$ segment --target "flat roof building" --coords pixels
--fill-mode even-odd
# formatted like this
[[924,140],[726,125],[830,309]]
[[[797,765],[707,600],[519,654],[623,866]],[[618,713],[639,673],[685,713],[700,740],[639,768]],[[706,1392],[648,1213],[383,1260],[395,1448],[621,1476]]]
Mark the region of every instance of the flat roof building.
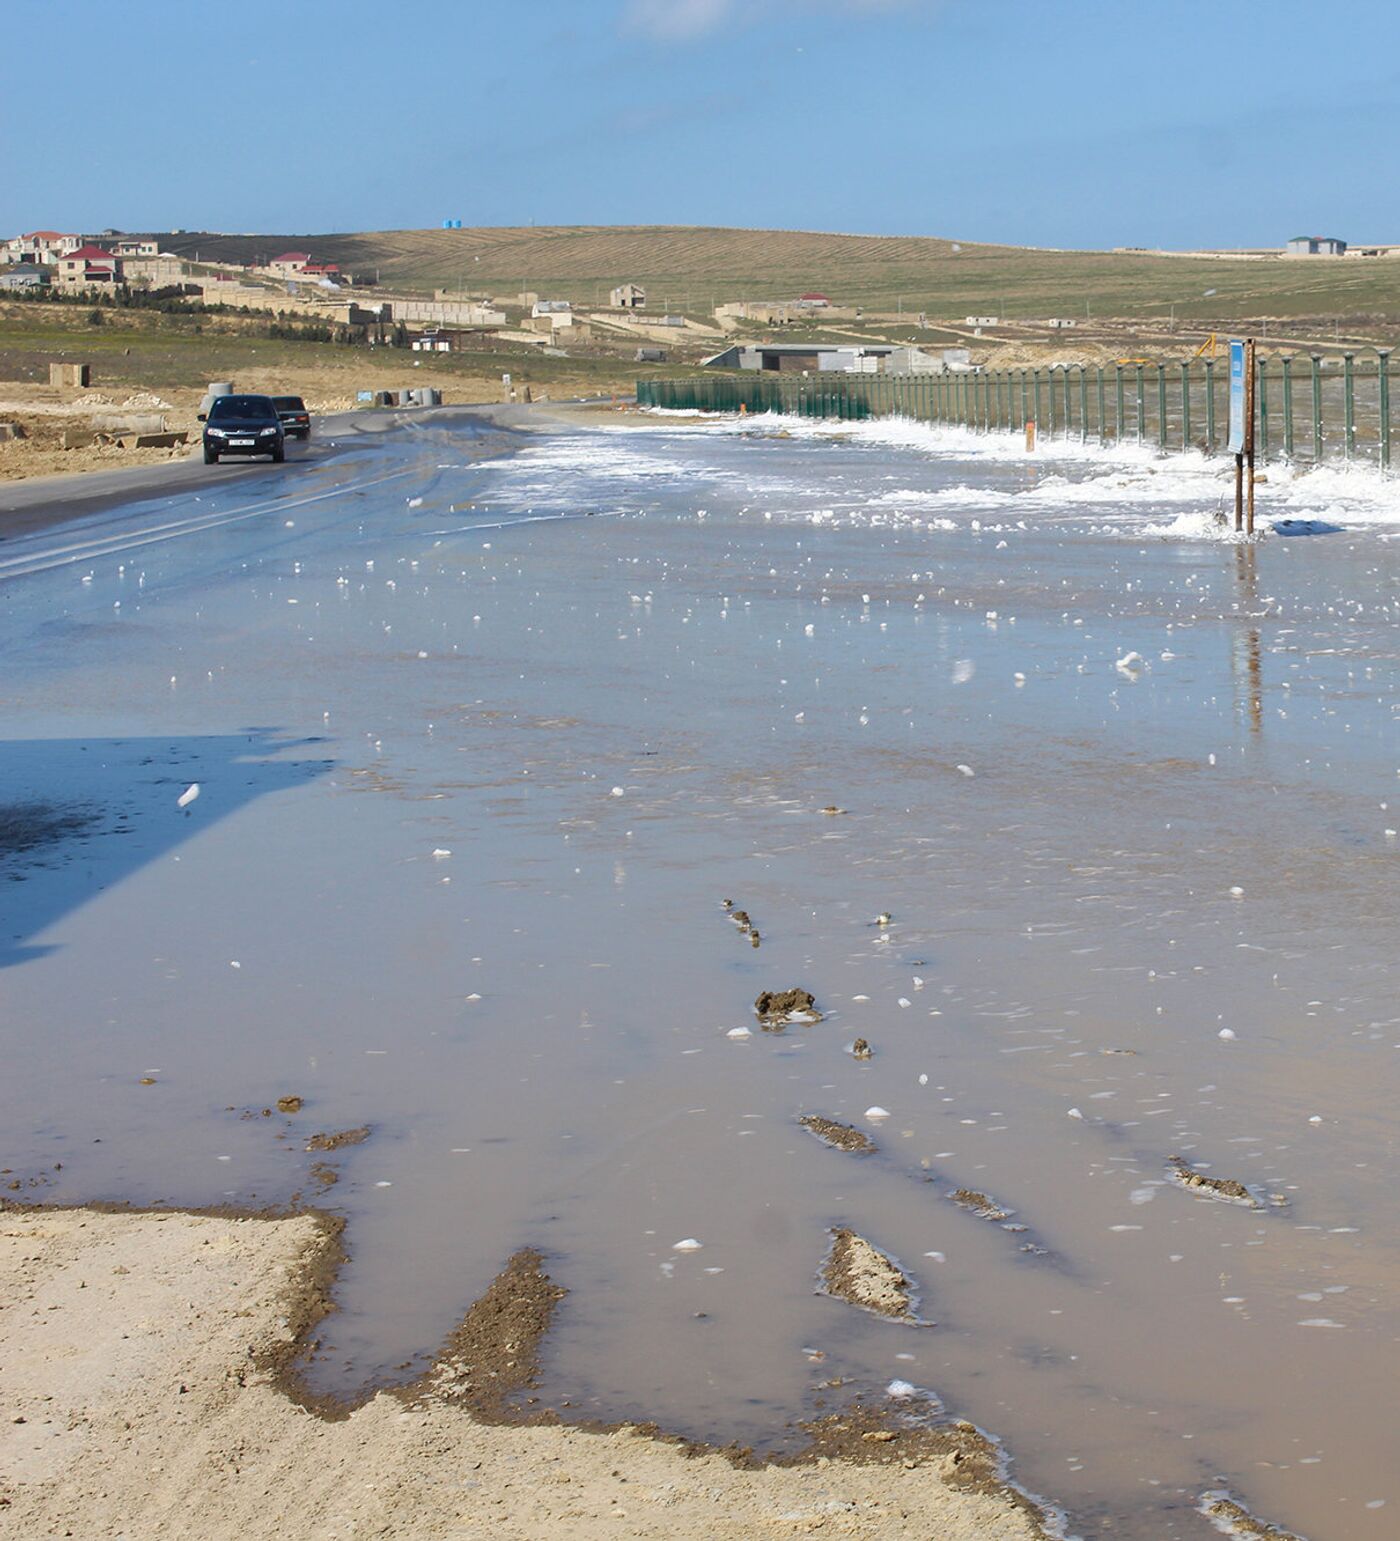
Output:
[[1317,236],[1298,236],[1288,239],[1283,252],[1288,256],[1333,255],[1344,255],[1347,249],[1347,242],[1337,238]]

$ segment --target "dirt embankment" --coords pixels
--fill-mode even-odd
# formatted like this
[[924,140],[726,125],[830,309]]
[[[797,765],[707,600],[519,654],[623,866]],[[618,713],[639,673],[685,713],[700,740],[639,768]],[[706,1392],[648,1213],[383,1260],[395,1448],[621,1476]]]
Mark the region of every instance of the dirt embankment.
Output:
[[292,1363],[323,1312],[338,1259],[338,1227],[312,1214],[262,1219],[190,1214],[8,1209],[0,1217],[0,1519],[12,1534],[187,1536],[194,1513],[202,1541],[333,1535],[523,1541],[543,1536],[721,1541],[814,1534],[900,1541],[1034,1541],[1046,1532],[1029,1503],[1002,1485],[995,1449],[968,1424],[925,1428],[882,1411],[855,1408],[811,1425],[808,1449],[779,1464],[691,1446],[630,1426],[591,1430],[561,1425],[544,1407],[517,1407],[535,1382],[538,1346],[562,1295],[534,1254],[519,1254],[449,1340],[434,1367],[412,1387],[377,1394],[353,1409],[318,1406],[298,1392]]

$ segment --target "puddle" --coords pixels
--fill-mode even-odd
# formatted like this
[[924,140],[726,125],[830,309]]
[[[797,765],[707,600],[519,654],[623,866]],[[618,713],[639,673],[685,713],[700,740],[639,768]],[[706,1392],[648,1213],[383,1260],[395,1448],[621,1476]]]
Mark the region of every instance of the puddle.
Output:
[[[589,1417],[649,1419],[697,1439],[777,1447],[838,1375],[856,1390],[907,1380],[1006,1442],[1019,1483],[1064,1505],[1075,1528],[1146,1541],[1214,1535],[1199,1494],[1216,1488],[1312,1541],[1384,1541],[1394,1462],[1388,1414],[1399,1365],[1391,1128],[1400,1072],[1397,996],[1397,588],[1388,523],[1346,489],[1287,493],[1287,518],[1332,518],[1339,534],[1237,548],[1212,533],[1215,468],[1195,467],[1184,497],[1166,470],[1071,457],[1034,466],[954,440],[811,432],[749,438],[728,426],[557,435],[511,460],[465,466],[446,433],[384,434],[335,497],[225,520],[213,489],[187,535],[136,546],[110,511],[91,559],[43,565],[84,531],[18,539],[0,602],[6,705],[3,804],[59,810],[0,893],[4,1165],[51,1198],[255,1204],[310,1192],[348,1219],[349,1263],[311,1380],[327,1392],[411,1376],[519,1248],[538,1248],[566,1291],[543,1354],[540,1396]],[[844,1226],[907,1264],[936,1307],[937,1331],[902,1332],[815,1288],[829,1233]],[[1195,1202],[1170,1180],[1171,1157],[1288,1206]],[[755,1032],[755,999],[800,980],[823,1019]],[[944,1197],[959,1189],[1032,1220],[1053,1261]],[[870,1160],[838,1159],[795,1120],[807,1109],[879,1142]],[[761,950],[715,922],[727,894],[762,924]],[[299,1112],[243,1119],[294,1091]]]

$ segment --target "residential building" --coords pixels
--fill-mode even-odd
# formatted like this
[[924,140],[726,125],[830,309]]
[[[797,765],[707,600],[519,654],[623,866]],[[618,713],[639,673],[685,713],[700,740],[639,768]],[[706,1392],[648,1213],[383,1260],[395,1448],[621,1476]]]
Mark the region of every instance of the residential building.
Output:
[[29,262],[46,265],[54,265],[65,250],[70,250],[83,244],[80,237],[49,230],[40,230],[14,237],[4,244],[4,250],[10,261],[17,263]]
[[531,315],[532,319],[557,315],[565,315],[571,313],[572,307],[570,302],[566,300],[536,299],[532,302]]
[[646,290],[640,286],[632,283],[626,283],[613,289],[610,294],[610,304],[613,308],[630,309],[640,309],[646,307]]
[[25,291],[41,288],[50,282],[50,271],[40,263],[24,262],[0,271],[0,289],[12,291]]
[[272,259],[267,265],[271,270],[283,277],[296,277],[312,261],[311,253],[301,252],[286,252]]
[[123,265],[121,259],[109,251],[88,243],[59,256],[57,263],[57,281],[61,286],[75,288],[111,288],[123,282]]

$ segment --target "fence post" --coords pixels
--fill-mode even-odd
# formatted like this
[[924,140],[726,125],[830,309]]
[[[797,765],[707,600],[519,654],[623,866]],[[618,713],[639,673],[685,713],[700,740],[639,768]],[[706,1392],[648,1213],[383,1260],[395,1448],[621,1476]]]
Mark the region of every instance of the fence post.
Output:
[[1020,378],[1020,401],[1021,405],[1020,416],[1021,420],[1020,427],[1024,430],[1025,423],[1030,420],[1028,376],[1026,368],[1021,368],[1019,372]]
[[1055,433],[1056,421],[1055,365],[1047,368],[1047,400],[1046,433],[1048,437],[1053,438]]
[[1346,352],[1344,356],[1344,403],[1345,425],[1345,456],[1348,463],[1354,458],[1355,446],[1354,353]]
[[1380,438],[1380,463],[1383,474],[1388,474],[1391,461],[1390,401],[1388,363],[1391,349],[1378,349],[1379,430]]
[[1136,380],[1136,433],[1137,441],[1141,444],[1144,440],[1145,395],[1144,390],[1144,367],[1138,364],[1135,368]]
[[1115,443],[1122,444],[1125,419],[1125,392],[1123,366],[1115,364],[1116,388],[1115,411]]
[[1216,410],[1214,376],[1214,360],[1209,358],[1205,361],[1206,425],[1207,455],[1213,455],[1216,447]]
[[1180,366],[1181,376],[1182,450],[1187,451],[1191,446],[1190,383],[1190,361],[1183,361]]
[[1266,360],[1260,356],[1256,369],[1257,379],[1256,392],[1258,403],[1260,458],[1267,462],[1269,455],[1269,415],[1267,389]]
[[1086,367],[1081,363],[1079,373],[1079,395],[1081,439],[1081,443],[1086,443],[1088,435],[1088,401]]
[[1067,440],[1071,435],[1073,423],[1073,409],[1071,395],[1072,372],[1073,366],[1067,364],[1064,369],[1063,382],[1064,408],[1065,436]]
[[1034,394],[1034,407],[1033,418],[1035,422],[1038,436],[1042,427],[1041,375],[1040,368],[1035,368],[1033,372]]
[[1315,464],[1321,463],[1323,455],[1322,401],[1321,355],[1311,354],[1312,415],[1313,425],[1313,458]]
[[1158,408],[1158,433],[1159,447],[1164,453],[1167,448],[1167,399],[1166,366],[1162,363],[1157,364]]
[[1282,370],[1282,377],[1284,432],[1284,457],[1291,462],[1294,457],[1295,444],[1292,377],[1291,371],[1292,355],[1284,355],[1281,362]]
[[1105,404],[1105,384],[1103,368],[1100,364],[1096,369],[1096,388],[1099,441],[1101,447],[1106,444]]

